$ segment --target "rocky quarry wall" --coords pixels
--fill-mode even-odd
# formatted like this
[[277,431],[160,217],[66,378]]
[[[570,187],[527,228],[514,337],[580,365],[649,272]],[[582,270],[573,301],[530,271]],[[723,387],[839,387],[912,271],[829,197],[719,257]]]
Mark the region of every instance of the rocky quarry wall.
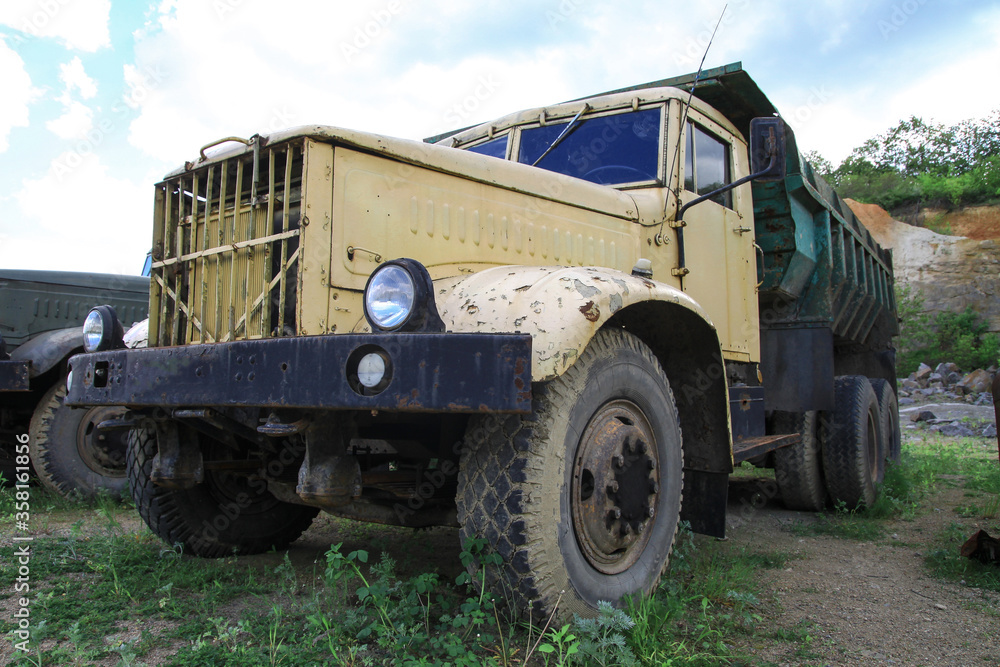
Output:
[[[886,211],[877,205],[864,204],[847,199],[848,204],[882,246],[893,250],[893,261],[896,281],[911,286],[923,296],[926,310],[932,313],[944,311],[961,312],[970,306],[988,321],[991,331],[1000,333],[1000,239],[976,239],[959,236],[949,236],[894,220]],[[1000,228],[995,235],[1000,237]]]

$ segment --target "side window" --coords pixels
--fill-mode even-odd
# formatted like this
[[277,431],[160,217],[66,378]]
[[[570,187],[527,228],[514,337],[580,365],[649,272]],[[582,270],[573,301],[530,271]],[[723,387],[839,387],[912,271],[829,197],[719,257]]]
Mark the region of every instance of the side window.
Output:
[[502,159],[506,159],[506,155],[509,135],[505,135],[467,148],[465,150]]
[[538,167],[604,185],[619,185],[657,181],[660,151],[661,110],[654,108],[582,120],[573,125],[562,141],[546,154],[545,153],[566,127],[569,121],[521,130],[518,161],[527,164],[533,164],[544,154]]
[[[684,188],[701,196],[732,182],[731,171],[730,146],[691,122],[687,122]],[[731,209],[732,207],[732,190],[711,198],[714,202]]]

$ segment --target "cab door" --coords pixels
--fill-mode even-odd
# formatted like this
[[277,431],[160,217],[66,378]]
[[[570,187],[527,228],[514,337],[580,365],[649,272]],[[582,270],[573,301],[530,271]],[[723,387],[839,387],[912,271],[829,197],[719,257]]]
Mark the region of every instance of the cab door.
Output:
[[[728,360],[747,362],[759,360],[759,336],[756,291],[756,261],[750,184],[746,184],[691,207],[684,215],[685,268],[689,271],[683,277],[683,288],[707,310],[718,330],[724,356]],[[704,114],[691,108],[684,126],[680,200],[683,205],[747,174],[747,148],[743,139]]]

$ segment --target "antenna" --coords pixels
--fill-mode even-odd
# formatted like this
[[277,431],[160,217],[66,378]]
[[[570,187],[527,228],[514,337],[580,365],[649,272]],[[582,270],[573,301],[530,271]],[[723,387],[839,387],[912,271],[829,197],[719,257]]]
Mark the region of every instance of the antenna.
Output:
[[[689,96],[684,108],[679,130],[677,143],[666,182],[669,189],[671,185],[675,166],[679,165],[681,144],[683,140],[689,111],[694,91],[700,80],[706,58],[715,36],[728,7],[728,2],[723,8],[702,58],[693,83],[689,92]],[[666,221],[669,198],[665,198],[663,216],[656,238],[658,246],[662,241],[662,228]],[[678,193],[676,199],[679,207],[680,198]],[[679,240],[679,244],[683,243],[682,235]]]

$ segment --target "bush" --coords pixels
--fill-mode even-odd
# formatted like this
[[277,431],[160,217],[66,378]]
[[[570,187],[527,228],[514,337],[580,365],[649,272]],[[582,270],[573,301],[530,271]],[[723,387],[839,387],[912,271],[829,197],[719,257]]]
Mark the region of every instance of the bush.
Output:
[[942,362],[953,362],[965,371],[992,366],[1000,362],[1000,337],[988,331],[988,324],[970,306],[960,313],[941,312],[932,317],[924,311],[924,300],[912,287],[897,285],[897,304],[901,321],[899,337],[897,343],[897,371],[900,376],[905,376],[916,370],[921,362],[933,366]]

